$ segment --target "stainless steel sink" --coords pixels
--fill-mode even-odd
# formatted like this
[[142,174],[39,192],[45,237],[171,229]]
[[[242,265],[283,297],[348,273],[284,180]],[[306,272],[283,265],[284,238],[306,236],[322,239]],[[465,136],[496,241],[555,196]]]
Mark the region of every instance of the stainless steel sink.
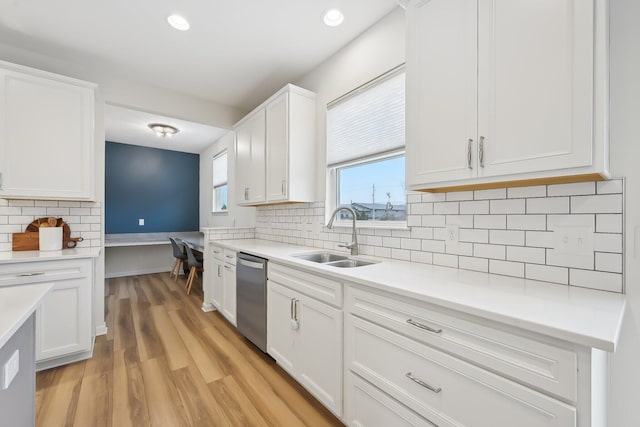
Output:
[[374,262],[367,261],[352,259],[344,259],[346,260],[342,260],[329,263],[326,265],[343,268],[351,268],[369,265],[376,263]]
[[293,255],[293,257],[301,259],[312,262],[321,263],[326,263],[334,261],[348,260],[348,257],[331,253],[320,252],[318,253],[311,253],[305,254]]
[[330,266],[342,268],[351,268],[375,264],[375,261],[368,261],[350,258],[346,256],[325,252],[318,252],[316,253],[311,253],[292,255],[293,257],[304,260],[324,264]]

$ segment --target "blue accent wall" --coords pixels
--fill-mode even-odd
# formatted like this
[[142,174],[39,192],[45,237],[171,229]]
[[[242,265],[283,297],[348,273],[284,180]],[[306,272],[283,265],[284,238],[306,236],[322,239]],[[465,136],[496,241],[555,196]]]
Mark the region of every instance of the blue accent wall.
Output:
[[[199,231],[199,155],[112,142],[106,141],[105,149],[105,234]],[[145,226],[139,226],[137,222],[141,217],[145,220]]]

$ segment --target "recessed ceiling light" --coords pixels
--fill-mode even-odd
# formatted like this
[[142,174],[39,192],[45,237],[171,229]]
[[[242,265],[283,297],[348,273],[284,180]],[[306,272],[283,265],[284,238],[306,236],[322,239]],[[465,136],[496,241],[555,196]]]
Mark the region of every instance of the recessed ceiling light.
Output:
[[159,136],[164,137],[171,136],[179,132],[178,128],[169,125],[158,123],[152,123],[147,126]]
[[344,20],[344,16],[340,10],[336,9],[330,9],[325,12],[323,17],[324,23],[328,26],[335,27],[340,25]]
[[190,26],[189,22],[183,16],[175,14],[171,15],[167,18],[168,23],[174,28],[181,31],[185,31],[189,30]]

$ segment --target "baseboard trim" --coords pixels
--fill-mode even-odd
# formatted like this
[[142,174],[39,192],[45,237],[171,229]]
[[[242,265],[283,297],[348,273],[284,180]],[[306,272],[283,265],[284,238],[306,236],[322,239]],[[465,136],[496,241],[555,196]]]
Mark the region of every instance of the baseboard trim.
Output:
[[203,303],[201,307],[201,310],[204,312],[210,312],[215,311],[217,310],[215,306],[211,303]]
[[88,351],[77,353],[72,354],[67,356],[63,356],[36,362],[36,370],[37,372],[48,369],[92,358],[94,346],[94,338],[92,338],[91,343],[91,347]]
[[[151,268],[149,269],[144,269],[131,271],[121,272],[116,272],[106,273],[105,276],[106,279],[140,275],[158,273],[169,273],[169,271],[164,268],[161,269],[157,268]],[[182,270],[179,274],[183,274]]]
[[101,325],[96,326],[95,333],[96,336],[106,335],[107,333],[107,328],[106,323],[104,323]]

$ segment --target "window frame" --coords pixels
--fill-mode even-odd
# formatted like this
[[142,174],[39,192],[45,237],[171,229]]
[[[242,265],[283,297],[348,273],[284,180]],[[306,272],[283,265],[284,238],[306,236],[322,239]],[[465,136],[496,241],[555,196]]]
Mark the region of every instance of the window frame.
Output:
[[[228,214],[229,210],[229,177],[228,173],[229,169],[229,159],[228,150],[224,149],[213,156],[212,161],[212,193],[211,191],[212,198],[212,204],[211,206],[212,210],[212,214]],[[215,185],[214,177],[215,173],[215,161],[226,155],[227,167],[227,173],[224,182],[217,185]],[[216,190],[220,188],[226,186],[227,190],[227,194],[226,209],[222,210],[216,210]]]

